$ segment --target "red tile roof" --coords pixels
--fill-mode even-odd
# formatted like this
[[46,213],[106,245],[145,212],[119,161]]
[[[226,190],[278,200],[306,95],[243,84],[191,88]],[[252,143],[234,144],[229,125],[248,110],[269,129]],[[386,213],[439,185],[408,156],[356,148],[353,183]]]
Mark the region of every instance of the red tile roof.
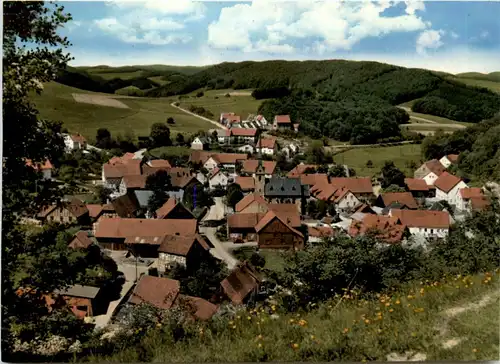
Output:
[[439,176],[446,170],[444,166],[442,165],[440,161],[436,159],[433,159],[426,162],[425,163],[425,164],[429,170],[438,176]]
[[124,161],[120,159],[112,162],[113,159],[103,165],[104,172],[105,178],[122,178],[123,176],[134,175],[141,175],[141,161],[132,159]]
[[424,228],[441,228],[445,229],[449,228],[450,224],[450,217],[447,211],[416,210],[408,210],[390,209],[390,215],[399,218],[402,223],[403,224],[409,227]]
[[288,171],[287,177],[297,177],[303,174],[304,174],[307,169],[317,169],[318,167],[317,165],[309,164],[302,164],[302,163],[298,165],[289,172]]
[[[242,164],[242,172],[251,174],[256,172],[256,171],[258,167],[259,161],[254,159],[248,159],[250,160],[245,160]],[[276,161],[262,161],[263,166],[266,174],[274,174],[277,163]]]
[[99,204],[87,204],[86,206],[89,212],[89,216],[92,218],[96,218],[103,210],[103,206],[105,205]]
[[180,293],[180,282],[172,279],[146,275],[141,278],[130,297],[129,302],[135,304],[148,303],[160,309],[170,309]]
[[207,320],[211,318],[218,310],[218,306],[213,304],[208,301],[198,297],[195,297],[179,294],[176,301],[174,302],[173,307],[179,306],[185,310],[187,314],[191,315],[191,317],[196,318],[200,320]]
[[460,194],[463,199],[469,199],[473,197],[482,197],[483,195],[482,189],[481,188],[473,187],[471,188],[463,188],[459,190]]
[[158,252],[176,255],[186,257],[194,244],[198,244],[206,249],[207,246],[203,240],[203,244],[199,242],[197,236],[182,236],[168,235],[163,238],[158,249]]
[[168,160],[159,159],[157,160],[153,160],[149,161],[149,164],[151,167],[168,169],[172,168],[172,167]]
[[227,225],[229,228],[238,229],[238,228],[243,229],[251,229],[255,227],[263,217],[264,217],[265,213],[235,213],[227,217]]
[[416,201],[410,192],[392,192],[388,193],[383,193],[380,195],[385,207],[388,206],[392,203],[399,203],[406,206],[411,209],[417,209],[418,205]]
[[85,144],[87,142],[85,138],[82,135],[78,134],[71,134],[70,137],[73,141],[81,144]]
[[174,198],[170,198],[156,211],[156,215],[158,219],[162,219],[170,213],[175,207],[177,203]]
[[218,162],[218,163],[225,164],[236,164],[236,162],[240,161],[244,161],[248,159],[248,158],[247,154],[237,153],[217,153],[212,155],[212,158]]
[[388,243],[394,243],[399,242],[402,240],[406,226],[400,223],[400,221],[397,217],[381,216],[369,214],[364,217],[362,221],[357,221],[353,220],[349,229],[349,235],[353,237],[372,233],[375,237]]
[[367,194],[373,194],[373,189],[371,179],[368,177],[358,177],[360,178],[352,177],[335,177],[330,179],[330,184],[338,188],[345,188],[349,190],[354,194],[362,193]]
[[28,159],[26,159],[25,162],[26,166],[34,168],[36,171],[43,170],[49,170],[53,169],[53,165],[51,163],[48,159],[46,160],[42,163],[35,163],[34,166],[32,160]]
[[451,174],[447,172],[443,172],[436,180],[434,183],[434,186],[444,192],[447,193],[453,189],[457,184],[461,182],[460,178]]
[[429,191],[429,187],[425,181],[424,179],[409,178],[405,178],[405,183],[410,191]]
[[147,177],[146,175],[125,175],[127,176],[123,176],[123,182],[128,190],[133,188],[140,189],[144,189],[146,185],[146,181]]
[[267,148],[272,149],[274,149],[276,145],[276,140],[278,140],[274,137],[267,137],[265,138],[261,138],[257,144],[257,147]]
[[331,237],[335,235],[335,232],[332,227],[328,226],[308,226],[308,236],[311,237],[322,238],[326,238]]
[[255,188],[255,181],[253,177],[247,177],[237,176],[235,180],[235,183],[239,185],[243,191],[247,191],[254,190]]
[[[303,237],[302,233],[292,227],[293,222],[292,219],[287,217],[283,214],[276,213],[271,210],[265,214],[255,227],[257,233],[263,229],[271,222],[276,219],[277,219],[285,226],[298,236]],[[300,222],[300,216],[299,218],[299,224]]]
[[312,173],[310,174],[301,174],[300,176],[301,184],[304,185],[308,185],[313,186],[317,184],[328,184],[328,175],[323,173]]
[[249,128],[231,128],[230,131],[231,136],[251,137],[255,137],[257,133],[257,129]]
[[473,210],[476,211],[480,211],[485,209],[486,207],[490,206],[490,202],[488,198],[485,196],[474,196],[470,198],[472,211]]
[[447,155],[448,160],[453,163],[457,163],[458,161],[459,155],[457,154],[451,154]]
[[191,153],[189,160],[190,162],[195,163],[200,163],[204,164],[210,157],[213,153],[214,152],[203,151],[197,150],[193,150]]
[[282,124],[290,124],[291,122],[290,116],[288,115],[276,115],[275,118],[277,123]]
[[235,211],[238,212],[242,211],[255,201],[256,201],[261,204],[267,205],[267,203],[261,194],[251,193],[243,197],[243,199],[238,202],[235,207]]
[[262,279],[255,269],[248,263],[244,262],[233,270],[228,277],[221,282],[221,286],[224,292],[234,304],[242,304],[248,294],[257,289]]
[[73,249],[86,249],[93,244],[92,240],[89,237],[87,232],[83,231],[78,231],[75,235],[73,239],[68,246],[69,247]]
[[175,235],[186,236],[195,234],[197,230],[197,220],[193,219],[146,219],[124,218],[108,218],[98,221],[95,236],[98,238],[124,238],[138,236],[154,236]]

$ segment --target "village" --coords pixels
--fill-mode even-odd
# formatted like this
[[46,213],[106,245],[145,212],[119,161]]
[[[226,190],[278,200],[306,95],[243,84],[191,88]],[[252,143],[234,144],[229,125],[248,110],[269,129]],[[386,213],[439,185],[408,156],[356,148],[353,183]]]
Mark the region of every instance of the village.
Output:
[[[263,116],[251,116],[245,121],[233,113],[223,113],[220,118],[220,127],[192,140],[188,166],[172,166],[169,160],[144,157],[144,150],[113,157],[103,164],[100,184],[111,192],[105,204],[87,204],[75,198],[45,208],[33,218],[40,225],[50,223],[75,224],[81,227],[69,244],[70,248],[86,251],[94,248],[114,260],[123,276],[119,294],[111,300],[103,293],[104,287],[76,285],[55,294],[62,297],[75,315],[102,328],[119,323],[122,308],[146,303],[167,311],[191,303],[193,319],[206,320],[213,316],[223,303],[238,305],[253,301],[266,294],[265,276],[247,260],[239,261],[233,253],[242,247],[253,250],[256,255],[266,251],[296,251],[341,234],[353,237],[370,234],[384,244],[418,244],[425,247],[427,242],[446,238],[452,225],[472,212],[485,208],[490,202],[484,188],[469,187],[466,182],[448,171],[457,161],[458,155],[445,155],[440,159],[428,160],[415,170],[413,178],[405,178],[403,190],[396,192],[384,192],[377,181],[369,177],[336,177],[329,173],[330,166],[299,163],[290,171],[279,171],[274,157],[280,152],[290,159],[301,151],[292,142],[282,146],[268,131],[296,131],[298,126],[288,115],[279,115],[269,124]],[[181,282],[167,277],[173,269],[197,269],[202,262],[217,260],[227,267],[229,274],[213,290],[211,297],[194,297],[181,294]],[[147,188],[148,177],[162,173],[169,176],[165,203],[153,211],[150,206],[154,191]],[[67,133],[64,137],[67,152],[92,149],[83,136]],[[52,162],[33,166],[43,174],[43,178],[51,179]],[[206,149],[215,144],[232,147],[239,153],[229,153]],[[189,207],[185,202],[187,194],[191,195]],[[47,297],[48,304],[54,301],[52,297]],[[211,198],[199,199],[201,195]]]

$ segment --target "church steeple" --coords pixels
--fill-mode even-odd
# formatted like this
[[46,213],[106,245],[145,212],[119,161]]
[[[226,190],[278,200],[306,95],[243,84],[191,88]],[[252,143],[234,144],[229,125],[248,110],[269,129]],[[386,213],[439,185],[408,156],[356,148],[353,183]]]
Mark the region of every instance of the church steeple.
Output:
[[260,135],[259,134],[258,159],[258,163],[254,177],[255,183],[255,192],[258,193],[263,194],[264,192],[265,180],[265,170],[262,159],[262,140]]

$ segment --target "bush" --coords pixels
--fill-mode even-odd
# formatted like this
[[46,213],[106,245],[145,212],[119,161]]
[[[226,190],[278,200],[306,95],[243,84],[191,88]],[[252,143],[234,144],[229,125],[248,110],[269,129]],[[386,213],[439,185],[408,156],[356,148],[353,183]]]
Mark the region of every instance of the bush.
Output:
[[199,98],[204,96],[204,92],[202,91],[200,91],[196,93],[196,97]]

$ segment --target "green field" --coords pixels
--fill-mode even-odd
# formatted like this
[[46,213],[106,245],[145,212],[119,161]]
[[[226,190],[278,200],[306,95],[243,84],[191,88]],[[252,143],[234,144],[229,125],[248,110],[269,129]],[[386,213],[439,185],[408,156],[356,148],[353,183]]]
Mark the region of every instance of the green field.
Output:
[[157,122],[165,122],[168,117],[173,117],[177,124],[169,126],[172,132],[192,133],[201,130],[209,130],[213,125],[198,118],[185,113],[170,106],[172,99],[166,98],[129,98],[119,97],[119,100],[131,108],[126,109],[75,102],[71,93],[89,94],[111,96],[106,94],[93,93],[55,83],[45,84],[45,89],[41,95],[34,95],[32,98],[43,118],[62,121],[64,126],[71,132],[78,132],[87,137],[94,138],[98,128],[107,128],[115,136],[119,133],[123,134],[128,131],[132,131],[136,136],[149,134],[151,125]]
[[[180,106],[187,109],[191,105],[200,106],[212,112],[215,120],[219,119],[221,113],[228,112],[233,112],[237,115],[241,116],[242,120],[245,120],[249,114],[256,114],[260,104],[265,100],[255,100],[250,94],[252,90],[212,90],[204,92],[204,96],[198,98],[195,96],[197,92],[189,94],[189,98],[184,98],[180,100]],[[231,92],[244,93],[247,95],[238,95],[227,97],[224,95]]]
[[486,88],[490,90],[495,92],[500,93],[500,81],[489,80],[483,79],[461,78],[455,78],[453,79],[471,86]]
[[164,85],[169,83],[169,81],[167,81],[163,80],[163,76],[156,76],[152,77],[149,77],[148,79],[161,85]]
[[[385,161],[393,161],[397,167],[401,169],[407,176],[412,176],[414,171],[408,167],[407,163],[413,161],[420,167],[421,155],[421,146],[417,144],[407,144],[396,146],[364,148],[354,148],[334,155],[334,160],[336,163],[347,164],[350,168],[354,168],[358,176],[363,176],[370,177],[379,173]],[[370,168],[366,167],[366,163],[370,159],[374,165]]]

